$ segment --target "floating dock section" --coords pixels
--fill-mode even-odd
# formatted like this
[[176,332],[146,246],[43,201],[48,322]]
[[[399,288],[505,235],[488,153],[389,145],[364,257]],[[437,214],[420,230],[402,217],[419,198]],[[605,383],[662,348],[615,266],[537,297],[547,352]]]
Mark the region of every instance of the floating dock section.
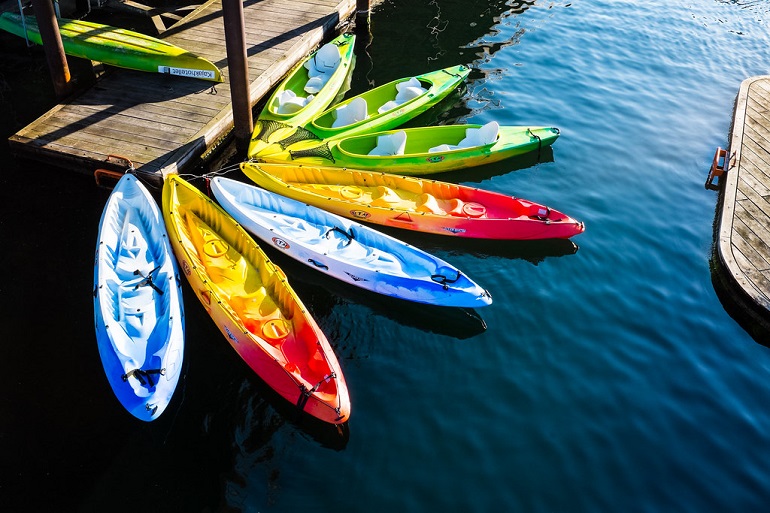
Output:
[[[199,164],[201,156],[221,143],[232,130],[233,121],[221,0],[209,0],[158,37],[211,61],[221,69],[226,82],[218,84],[201,80],[112,68],[90,89],[60,104],[8,139],[11,152],[20,157],[44,162],[60,168],[89,173],[104,167],[110,156],[115,155],[129,159],[138,171],[161,175],[183,171]],[[249,76],[250,102],[252,108],[304,57],[329,37],[331,32],[354,14],[357,0],[260,0],[243,3]]]
[[719,209],[716,248],[718,263],[724,270],[722,280],[726,290],[751,319],[766,331],[770,325],[770,76],[758,76],[746,80],[742,83],[736,102],[732,133],[728,149],[721,157],[718,150],[706,187],[710,188],[710,181],[715,173],[719,176],[721,209]]

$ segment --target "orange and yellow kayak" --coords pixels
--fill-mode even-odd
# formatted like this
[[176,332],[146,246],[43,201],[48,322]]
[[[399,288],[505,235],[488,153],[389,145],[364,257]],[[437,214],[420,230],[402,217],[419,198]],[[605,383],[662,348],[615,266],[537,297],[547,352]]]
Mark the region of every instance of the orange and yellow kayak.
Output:
[[349,393],[338,361],[328,341],[291,286],[281,269],[273,264],[248,233],[214,202],[177,175],[169,175],[163,187],[163,214],[175,254],[182,270],[198,298],[230,344],[246,363],[270,386],[280,395],[314,417],[333,424],[345,423],[350,415]]
[[583,223],[546,205],[492,191],[450,183],[378,172],[328,167],[246,162],[241,164],[241,170],[258,185],[266,189],[345,217],[376,224],[398,228],[457,237],[504,240],[526,240],[568,238],[583,232],[585,228]]

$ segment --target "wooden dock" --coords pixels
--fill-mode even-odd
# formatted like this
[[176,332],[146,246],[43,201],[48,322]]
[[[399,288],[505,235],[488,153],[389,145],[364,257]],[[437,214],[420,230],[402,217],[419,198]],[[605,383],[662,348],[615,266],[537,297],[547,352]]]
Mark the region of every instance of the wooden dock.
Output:
[[758,76],[746,80],[742,83],[736,102],[732,133],[722,168],[726,171],[719,179],[721,204],[716,249],[724,274],[727,288],[754,321],[766,329],[770,324],[770,76]]
[[[10,150],[17,156],[47,163],[62,168],[88,173],[104,167],[109,155],[117,155],[130,159],[137,170],[162,176],[168,173],[181,172],[200,163],[200,157],[223,141],[232,130],[233,118],[227,63],[221,0],[209,0],[158,37],[208,59],[221,69],[226,82],[215,85],[207,81],[119,69],[111,70],[87,91],[58,105],[9,139]],[[330,32],[350,18],[356,7],[356,0],[247,0],[243,3],[250,89],[250,104],[254,107],[286,74],[298,62],[322,42],[331,38]]]

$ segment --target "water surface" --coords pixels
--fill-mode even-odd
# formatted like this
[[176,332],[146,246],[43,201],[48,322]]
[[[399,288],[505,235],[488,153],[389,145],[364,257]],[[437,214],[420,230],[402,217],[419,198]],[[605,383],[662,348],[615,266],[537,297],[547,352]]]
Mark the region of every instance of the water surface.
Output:
[[[769,5],[750,1],[425,1],[389,0],[372,13],[371,41],[360,48],[351,93],[432,69],[467,63],[473,70],[464,88],[440,108],[414,123],[485,122],[558,126],[562,134],[550,150],[495,165],[445,174],[439,177],[544,202],[585,222],[588,230],[568,243],[471,243],[405,233],[402,237],[455,264],[492,293],[494,304],[471,313],[426,308],[361,293],[278,259],[335,348],[352,394],[352,419],[342,434],[298,418],[237,358],[186,286],[187,328],[186,374],[169,409],[155,424],[142,424],[120,409],[103,376],[92,327],[91,268],[99,216],[109,191],[95,187],[92,179],[15,161],[2,164],[3,305],[0,418],[0,440],[4,453],[0,491],[9,511],[36,511],[57,506],[66,511],[394,511],[658,512],[765,511],[770,500],[769,370],[768,333],[751,335],[726,312],[713,287],[710,265],[717,194],[702,187],[716,146],[727,146],[734,102],[743,79],[767,73]],[[28,119],[23,95],[46,89],[42,64],[24,94],[4,66],[3,110]]]

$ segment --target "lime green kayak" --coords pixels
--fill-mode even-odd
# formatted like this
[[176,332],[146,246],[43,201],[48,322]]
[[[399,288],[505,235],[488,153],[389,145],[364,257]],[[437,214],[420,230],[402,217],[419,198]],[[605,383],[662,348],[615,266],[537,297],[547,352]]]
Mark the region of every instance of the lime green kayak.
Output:
[[[198,78],[218,82],[222,81],[220,70],[211,62],[185,50],[162,40],[136,32],[97,23],[61,18],[58,23],[64,50],[67,55],[88,59],[119,67],[143,71]],[[0,17],[0,28],[20,37],[26,37],[21,15],[5,12]],[[42,46],[42,40],[35,16],[23,16],[27,39]]]
[[362,170],[377,171],[409,176],[413,175],[420,176],[488,164],[549,146],[559,137],[559,128],[539,126],[499,126],[495,121],[485,125],[464,124],[409,128],[340,138],[327,141],[303,141],[290,145],[284,151],[258,157],[264,162],[330,166]]
[[328,140],[395,128],[421,114],[446,97],[469,75],[470,69],[462,65],[458,65],[430,72],[414,77],[408,77],[393,81],[348,99],[328,109],[315,117],[303,127],[290,130],[286,137],[254,153],[249,152],[249,157],[260,159],[266,155],[282,151],[290,145],[303,140],[315,141],[317,145],[322,140]]
[[268,99],[255,124],[253,136],[248,149],[248,155],[256,155],[267,147],[291,134],[296,127],[302,126],[338,100],[344,95],[354,64],[354,51],[355,35],[347,33],[339,36],[328,43],[299,63],[277,87]]

